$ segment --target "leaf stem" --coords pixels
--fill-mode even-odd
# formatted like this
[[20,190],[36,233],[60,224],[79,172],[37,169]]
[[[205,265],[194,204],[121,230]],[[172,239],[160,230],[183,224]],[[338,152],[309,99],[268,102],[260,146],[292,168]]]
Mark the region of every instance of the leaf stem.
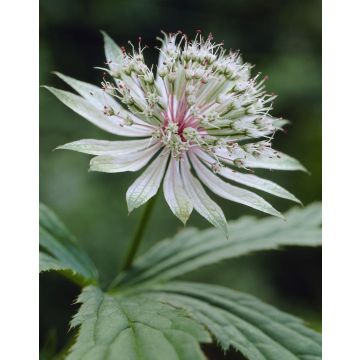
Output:
[[146,205],[139,223],[133,238],[128,249],[127,255],[125,259],[123,270],[128,270],[131,266],[135,257],[137,251],[142,239],[151,214],[154,207],[155,202],[157,195],[150,199]]

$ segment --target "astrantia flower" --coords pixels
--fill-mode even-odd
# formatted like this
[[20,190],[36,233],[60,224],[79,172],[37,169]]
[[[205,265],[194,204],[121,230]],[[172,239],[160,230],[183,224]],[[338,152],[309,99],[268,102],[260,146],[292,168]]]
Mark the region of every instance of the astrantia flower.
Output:
[[203,185],[219,196],[276,216],[282,215],[260,196],[237,185],[243,185],[298,202],[294,196],[278,185],[249,173],[255,168],[286,170],[305,170],[295,159],[274,150],[271,146],[271,140],[276,130],[287,122],[269,115],[274,97],[264,91],[264,80],[258,75],[251,79],[249,64],[243,63],[238,52],[226,52],[221,44],[213,43],[211,35],[205,39],[200,33],[191,42],[185,35],[177,34],[164,34],[156,74],[145,64],[140,40],[138,49],[132,48],[131,54],[118,47],[105,33],[105,51],[108,67],[101,88],[58,74],[61,78],[78,92],[81,96],[53,88],[47,88],[73,110],[97,126],[115,135],[136,138],[132,140],[108,141],[87,139],[73,142],[59,147],[97,156],[90,161],[90,169],[94,171],[111,172],[137,171],[146,168],[128,190],[126,195],[129,211],[141,206],[157,193],[162,181],[165,198],[172,212],[185,223],[194,209],[215,226],[226,232],[227,224],[222,210],[208,195]]

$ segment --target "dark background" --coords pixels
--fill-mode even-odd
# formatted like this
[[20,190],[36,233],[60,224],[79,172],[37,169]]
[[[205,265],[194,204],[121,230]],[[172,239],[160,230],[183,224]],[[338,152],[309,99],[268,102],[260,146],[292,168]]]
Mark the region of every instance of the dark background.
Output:
[[[274,180],[292,192],[306,204],[321,199],[321,0],[222,0],[183,1],[117,0],[104,1],[86,0],[40,0],[40,83],[68,89],[50,73],[55,70],[82,80],[99,84],[102,74],[92,67],[104,65],[103,43],[99,30],[103,29],[120,45],[126,45],[128,39],[136,42],[139,35],[150,48],[144,53],[148,64],[156,63],[155,39],[162,29],[168,32],[181,30],[191,37],[199,28],[206,34],[211,31],[218,42],[224,40],[226,48],[239,48],[245,61],[256,64],[253,74],[259,71],[268,76],[267,89],[278,94],[273,114],[291,120],[292,124],[287,127],[287,134],[277,134],[274,147],[299,159],[312,174],[280,172],[266,172],[266,177]],[[128,173],[118,174],[88,173],[88,155],[63,151],[51,152],[57,145],[83,138],[114,139],[113,137],[96,128],[64,106],[45,90],[40,89],[40,199],[57,212],[90,255],[103,274],[103,282],[111,279],[119,269],[127,243],[141,214],[142,208],[128,216],[125,201],[125,192],[138,174]],[[187,278],[213,283],[217,283],[249,292],[285,310],[304,318],[312,328],[321,330],[321,251],[317,249],[289,249],[281,251],[257,254],[224,262],[198,271]],[[72,303],[79,292],[78,288],[54,273],[40,276],[40,348],[46,347],[43,359],[51,359],[53,350],[61,349],[69,340],[68,323],[76,308]],[[157,241],[173,234],[182,227],[160,195],[141,252]],[[218,199],[228,219],[235,219],[244,214],[262,215],[242,206]],[[284,200],[267,197],[279,210],[284,211],[294,205]],[[193,214],[188,226],[209,227],[200,216]],[[213,347],[206,349],[209,359],[224,359],[223,353]],[[239,354],[229,352],[227,359],[240,359]]]

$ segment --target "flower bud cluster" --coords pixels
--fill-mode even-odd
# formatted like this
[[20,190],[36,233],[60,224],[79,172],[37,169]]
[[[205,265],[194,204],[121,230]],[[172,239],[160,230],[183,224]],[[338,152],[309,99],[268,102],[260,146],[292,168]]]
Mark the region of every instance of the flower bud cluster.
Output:
[[179,133],[179,128],[177,124],[170,122],[160,133],[160,140],[164,146],[168,147],[171,153],[172,157],[176,159],[180,159],[184,151],[188,150],[190,145],[188,140],[182,138],[182,137]]
[[[251,79],[250,72],[252,66],[243,62],[238,51],[226,52],[222,43],[214,43],[211,34],[206,39],[199,32],[193,41],[188,40],[186,36],[179,32],[174,34],[164,34],[164,38],[160,39],[162,43],[156,78],[153,72],[145,63],[141,46],[136,50],[132,44],[132,53],[128,54],[124,49],[118,72],[115,77],[115,84],[103,81],[103,88],[112,95],[118,98],[131,112],[144,121],[155,127],[153,138],[160,140],[171,152],[174,158],[180,158],[182,153],[194,146],[200,147],[214,154],[219,147],[225,148],[233,155],[235,151],[238,156],[231,158],[236,167],[245,167],[247,157],[269,157],[274,156],[269,142],[275,130],[274,119],[269,114],[275,96],[267,94],[264,87],[265,78],[259,81],[260,74]],[[237,141],[265,138],[269,140],[247,145],[238,146]],[[115,115],[110,108],[105,108],[104,113],[109,116]],[[219,171],[217,166],[212,170]]]
[[[141,38],[137,49],[131,42],[132,51],[127,52],[124,47],[120,48],[105,34],[105,52],[108,64],[102,84],[103,90],[60,74],[61,78],[81,94],[81,98],[53,88],[48,89],[72,109],[101,128],[115,135],[134,139],[125,141],[102,141],[86,139],[66,144],[62,148],[97,155],[91,160],[90,169],[95,171],[112,172],[135,171],[145,168],[140,176],[130,187],[126,194],[129,211],[143,204],[156,194],[162,181],[165,199],[173,212],[185,224],[193,209],[227,234],[226,219],[220,208],[207,193],[203,186],[220,196],[276,216],[282,216],[267,201],[249,190],[242,189],[241,184],[298,202],[294,196],[279,186],[256,176],[246,175],[242,172],[258,168],[305,170],[296,160],[272,149],[271,144],[275,130],[280,129],[287,121],[270,117],[274,96],[266,93],[264,85],[266,78],[260,79],[260,74],[254,77],[250,75],[251,65],[243,63],[239,51],[226,52],[222,43],[214,43],[211,33],[206,39],[199,31],[194,40],[190,40],[180,32],[173,34],[165,34],[161,41],[160,55],[156,72],[145,64],[143,54],[145,47],[141,46]],[[112,80],[108,80],[107,75],[112,75]]]

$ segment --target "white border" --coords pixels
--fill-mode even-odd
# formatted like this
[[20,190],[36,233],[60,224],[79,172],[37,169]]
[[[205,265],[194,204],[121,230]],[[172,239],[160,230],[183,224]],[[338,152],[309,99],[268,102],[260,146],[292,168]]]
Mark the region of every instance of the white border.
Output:
[[[38,3],[31,1],[6,1],[0,11],[1,37],[1,127],[1,225],[1,305],[2,313],[0,359],[38,359],[38,250],[37,246],[38,214],[38,19]],[[324,360],[353,359],[358,357],[360,313],[359,269],[360,259],[360,213],[359,209],[360,167],[360,118],[358,109],[360,92],[359,14],[359,4],[355,2],[330,0],[324,3],[323,18],[324,37],[323,42],[323,124],[324,234],[324,265],[323,306]]]
[[359,193],[360,183],[360,139],[360,116],[357,108],[360,104],[360,84],[359,80],[360,63],[359,40],[360,7],[358,2],[330,0],[323,3],[323,108],[323,193],[324,197],[323,224],[323,324],[324,346],[323,358],[327,360],[352,359],[359,358],[360,332],[359,328],[360,320],[360,229]]
[[1,86],[1,113],[0,117],[1,127],[0,145],[1,153],[1,195],[0,199],[1,211],[1,267],[0,271],[1,277],[1,334],[0,359],[38,359],[38,213],[38,94],[39,90],[38,77],[38,5],[36,1],[4,1],[1,5],[0,18],[1,54],[0,58]]

